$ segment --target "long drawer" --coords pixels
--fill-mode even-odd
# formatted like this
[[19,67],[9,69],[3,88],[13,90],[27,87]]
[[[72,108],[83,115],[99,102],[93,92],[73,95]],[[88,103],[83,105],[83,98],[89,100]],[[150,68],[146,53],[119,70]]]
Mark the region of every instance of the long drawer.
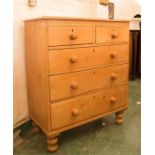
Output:
[[127,101],[128,87],[127,85],[123,85],[125,86],[118,87],[110,90],[97,92],[90,95],[87,95],[68,100],[60,102],[53,104],[51,104],[51,126],[52,130],[61,128],[90,118],[107,112],[111,111],[111,112],[120,107],[126,106],[127,105]]
[[128,79],[128,64],[123,64],[121,65],[111,66],[89,70],[79,72],[64,74],[49,76],[50,88],[50,100],[52,101],[65,98],[71,97],[95,90],[100,89],[105,89],[110,88],[116,86],[118,86],[122,84],[127,83]]
[[100,27],[96,27],[96,42],[97,44],[104,43],[108,43],[123,42],[129,42],[129,34],[128,27],[126,26],[113,26],[115,27],[111,26],[98,26]]
[[95,39],[95,28],[91,27],[82,27],[62,26],[49,26],[48,29],[48,46],[53,46],[66,45],[83,44],[89,44],[94,43]]
[[117,63],[122,62],[128,62],[128,53],[129,55],[128,48],[128,44],[123,44],[121,45],[101,46],[100,47],[80,48],[73,49],[53,50],[49,51],[49,74],[56,74],[66,72],[70,72],[74,71],[87,69],[94,68],[98,66],[100,66]]

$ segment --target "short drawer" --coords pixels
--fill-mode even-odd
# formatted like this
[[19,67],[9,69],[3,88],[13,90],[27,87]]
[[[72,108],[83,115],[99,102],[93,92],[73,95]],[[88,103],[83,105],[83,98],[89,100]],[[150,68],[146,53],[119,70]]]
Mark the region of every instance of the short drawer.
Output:
[[83,71],[72,73],[49,76],[50,88],[50,100],[52,101],[61,99],[66,98],[72,97],[88,92],[99,89],[105,89],[120,85],[128,82],[128,64],[124,64],[122,65],[113,66],[107,67],[94,69]]
[[83,44],[90,44],[94,42],[95,38],[95,28],[91,27],[78,27],[62,26],[53,27],[55,26],[49,26],[48,29],[48,46],[53,46],[66,45]]
[[81,121],[86,120],[93,117],[98,115],[103,114],[110,111],[112,112],[116,109],[127,105],[127,99],[128,89],[127,85],[126,85],[116,88],[104,92],[102,91],[88,95],[83,96],[68,100],[53,104],[51,104],[51,126],[52,130],[62,128],[66,126],[74,124]]
[[99,26],[101,27],[96,27],[96,42],[97,44],[104,43],[119,42],[129,42],[129,30],[127,26],[119,26],[121,27],[115,26],[116,27],[109,26],[105,27],[103,26]]
[[129,50],[128,44],[123,44],[121,45],[101,46],[100,47],[80,48],[73,49],[53,50],[49,51],[49,74],[55,74],[69,72],[81,70],[89,69],[105,65],[117,63],[122,62],[128,62],[128,58]]

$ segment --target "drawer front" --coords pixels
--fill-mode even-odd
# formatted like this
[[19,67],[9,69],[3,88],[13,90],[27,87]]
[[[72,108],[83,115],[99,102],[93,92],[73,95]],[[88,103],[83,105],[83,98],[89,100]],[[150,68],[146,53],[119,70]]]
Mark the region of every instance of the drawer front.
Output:
[[119,42],[129,42],[129,28],[127,26],[123,26],[119,27],[118,26],[112,27],[108,26],[110,27],[96,27],[96,42],[97,44],[104,43]]
[[128,51],[129,49],[128,44],[123,44],[125,45],[120,45],[104,46],[88,48],[67,49],[61,50],[53,50],[49,51],[49,72],[50,74],[54,74],[68,72],[93,68],[105,65],[110,64],[121,62],[128,62]]
[[113,111],[116,109],[127,105],[127,98],[128,90],[127,85],[126,85],[116,88],[103,92],[102,91],[88,95],[83,96],[72,99],[57,103],[53,104],[51,104],[51,126],[53,130],[56,129],[57,129],[70,125],[74,124],[80,121],[82,121],[101,114],[111,111]]
[[65,45],[82,44],[89,44],[94,42],[95,36],[94,38],[95,33],[95,29],[92,27],[72,27],[66,26],[62,27],[54,27],[50,26],[49,28],[48,26],[48,46],[52,46]]
[[52,76],[49,76],[50,86],[50,100],[52,101],[60,99],[72,97],[88,92],[99,89],[105,89],[120,85],[126,83],[128,80],[128,64],[125,64],[121,65],[113,66],[101,68],[89,70],[79,72],[64,74]]

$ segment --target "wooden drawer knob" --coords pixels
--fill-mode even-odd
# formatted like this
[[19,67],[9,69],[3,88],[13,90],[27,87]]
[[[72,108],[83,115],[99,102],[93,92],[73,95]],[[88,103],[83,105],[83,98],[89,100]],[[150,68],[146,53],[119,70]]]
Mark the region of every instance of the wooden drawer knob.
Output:
[[114,38],[118,38],[118,34],[119,33],[115,32],[113,33],[112,33],[111,37]]
[[72,63],[74,63],[78,62],[78,60],[76,56],[72,56],[70,59],[71,64]]
[[111,58],[116,58],[117,57],[117,53],[114,52],[110,54]]
[[74,116],[78,116],[79,114],[79,110],[75,108],[73,109],[72,110],[72,115]]
[[111,80],[116,80],[118,77],[116,74],[112,73],[111,76]]
[[78,87],[78,82],[74,81],[71,83],[71,88],[73,89],[77,89]]
[[111,97],[110,101],[111,101],[112,104],[116,103],[117,101],[116,97]]
[[78,37],[78,35],[72,33],[70,36],[71,41],[72,40],[76,40]]

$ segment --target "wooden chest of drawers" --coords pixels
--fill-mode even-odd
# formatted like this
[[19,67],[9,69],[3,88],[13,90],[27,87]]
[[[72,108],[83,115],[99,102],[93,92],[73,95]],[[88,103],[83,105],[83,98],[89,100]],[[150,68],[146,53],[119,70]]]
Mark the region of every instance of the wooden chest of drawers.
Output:
[[129,21],[124,21],[85,19],[46,17],[37,19],[25,21],[25,37],[27,78],[29,107],[29,111],[30,117],[33,121],[34,129],[41,128],[47,137],[48,149],[51,153],[52,152],[58,149],[57,141],[58,141],[57,137],[61,132],[100,118],[115,112],[116,116],[116,123],[120,125],[123,121],[123,111],[127,108],[128,92],[128,81],[129,37]]

